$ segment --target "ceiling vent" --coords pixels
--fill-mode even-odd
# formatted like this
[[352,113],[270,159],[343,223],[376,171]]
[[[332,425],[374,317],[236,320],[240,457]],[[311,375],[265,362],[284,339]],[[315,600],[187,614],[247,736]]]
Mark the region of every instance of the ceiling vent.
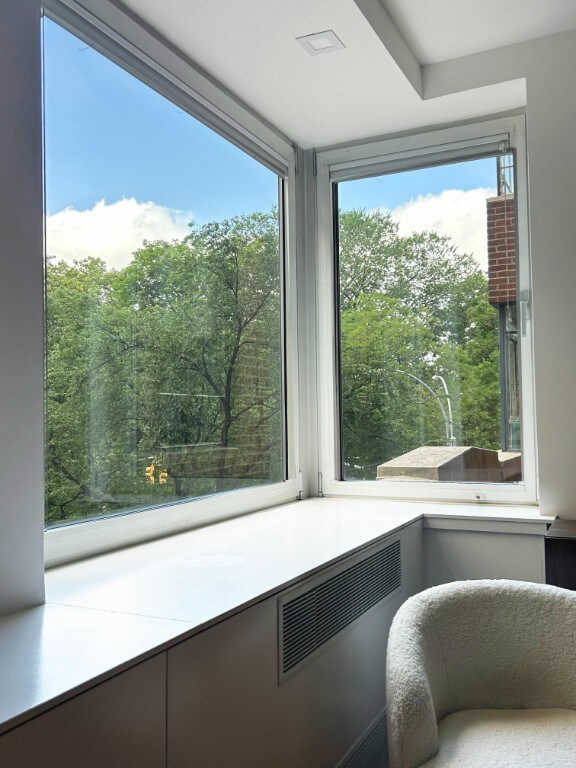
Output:
[[332,30],[320,32],[296,38],[297,42],[303,47],[305,51],[311,55],[316,55],[344,48],[345,46]]

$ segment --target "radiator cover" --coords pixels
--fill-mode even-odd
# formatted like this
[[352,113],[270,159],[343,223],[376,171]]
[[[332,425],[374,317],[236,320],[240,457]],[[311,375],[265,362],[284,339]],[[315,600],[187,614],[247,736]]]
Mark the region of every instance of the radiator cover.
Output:
[[279,675],[280,681],[351,623],[401,586],[401,540],[395,540],[354,558],[354,562],[331,569],[304,587],[282,596],[279,600]]
[[375,721],[367,730],[338,765],[337,768],[388,768],[387,726],[385,709],[383,710]]

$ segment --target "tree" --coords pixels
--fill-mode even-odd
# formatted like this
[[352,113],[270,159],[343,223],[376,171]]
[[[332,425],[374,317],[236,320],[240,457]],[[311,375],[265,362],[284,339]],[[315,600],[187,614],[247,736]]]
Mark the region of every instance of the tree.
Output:
[[435,339],[424,321],[401,300],[374,293],[359,296],[353,307],[342,313],[341,330],[342,402],[346,476],[358,478],[375,478],[377,465],[409,450],[417,444],[424,444],[441,431],[438,413],[432,410],[423,416],[422,406],[423,394],[407,373],[426,377],[427,357],[436,345]]
[[100,386],[90,393],[89,382],[101,383],[124,350],[120,344],[110,339],[103,316],[103,309],[109,298],[110,286],[104,263],[96,259],[87,259],[71,266],[61,263],[49,262],[47,270],[47,308],[46,463],[47,518],[49,522],[69,518],[82,505],[89,514],[105,505],[110,499],[105,489],[110,485],[110,467],[108,462],[102,462],[100,452],[94,451],[96,459],[92,460],[90,450],[96,438],[92,430],[94,423],[89,414],[102,405]]
[[[182,241],[144,242],[124,270],[109,270],[96,258],[68,264],[50,260],[47,269],[47,521],[55,522],[185,499],[232,488],[277,481],[283,477],[281,282],[277,213],[272,210],[194,226]],[[471,256],[459,254],[448,239],[430,231],[402,238],[388,213],[351,211],[340,214],[341,350],[344,463],[346,476],[373,479],[378,464],[420,445],[445,444],[445,422],[438,401],[420,382],[442,395],[434,376],[441,375],[448,381],[458,442],[496,448],[499,430],[497,313],[487,303],[486,279]]]
[[[438,399],[447,412],[446,397],[433,376],[443,376],[448,384],[457,443],[489,448],[497,447],[499,431],[498,313],[487,302],[487,279],[472,256],[459,253],[448,238],[431,231],[403,237],[398,234],[398,226],[388,213],[353,210],[339,214],[339,265],[340,277],[343,462],[346,476],[373,480],[377,465],[421,445],[446,444],[446,425]],[[424,385],[438,393],[436,399]]]
[[47,514],[49,522],[164,502],[239,486],[278,480],[282,477],[280,279],[277,215],[273,213],[251,215],[193,228],[183,241],[144,243],[124,270],[107,272],[103,263],[92,259],[70,265],[50,261],[48,267],[48,345],[47,429],[48,433]]
[[463,287],[468,297],[466,312],[466,324],[459,350],[462,388],[462,429],[468,444],[498,450],[501,446],[500,423],[500,358],[498,341],[499,335],[499,319],[497,310],[488,303],[486,279],[481,275],[470,278]]
[[346,310],[361,296],[368,293],[378,293],[401,300],[416,312],[426,311],[428,322],[435,321],[437,333],[457,334],[457,322],[462,319],[462,292],[457,289],[472,275],[481,274],[477,262],[469,254],[460,254],[448,238],[433,232],[423,232],[401,237],[398,233],[398,225],[389,214],[378,211],[353,210],[339,212],[339,253],[340,301],[342,310]]

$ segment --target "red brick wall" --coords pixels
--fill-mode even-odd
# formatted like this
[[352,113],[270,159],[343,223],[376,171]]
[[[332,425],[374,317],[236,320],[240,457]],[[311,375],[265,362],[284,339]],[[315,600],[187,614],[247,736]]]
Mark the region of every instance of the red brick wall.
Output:
[[495,304],[503,302],[516,302],[516,239],[515,216],[515,203],[513,195],[509,195],[487,199],[488,271],[488,296],[490,304]]

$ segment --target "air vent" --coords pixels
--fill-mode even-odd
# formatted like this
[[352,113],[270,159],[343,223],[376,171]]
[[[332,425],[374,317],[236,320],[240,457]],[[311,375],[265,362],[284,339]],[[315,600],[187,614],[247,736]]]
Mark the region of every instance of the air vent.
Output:
[[376,721],[353,747],[341,763],[338,764],[337,768],[388,768],[387,724],[384,710]]
[[401,556],[400,541],[396,541],[293,598],[281,603],[280,624],[282,645],[280,662],[281,676],[286,674],[340,631],[400,586],[401,582]]

